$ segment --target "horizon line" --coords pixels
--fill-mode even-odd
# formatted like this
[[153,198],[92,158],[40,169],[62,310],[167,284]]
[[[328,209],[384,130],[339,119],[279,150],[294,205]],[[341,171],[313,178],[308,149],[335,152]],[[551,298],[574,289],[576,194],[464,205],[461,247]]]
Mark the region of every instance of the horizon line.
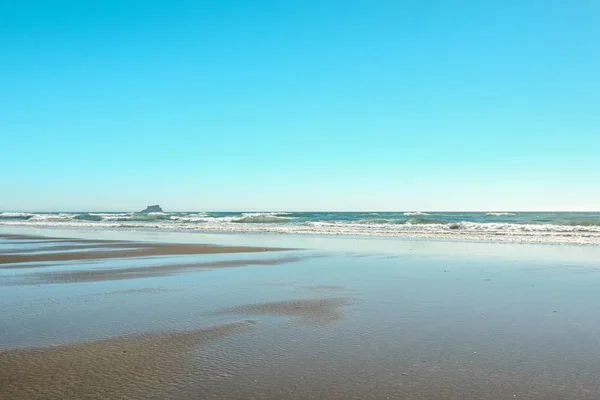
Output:
[[[228,213],[267,213],[271,212],[280,213],[303,213],[314,212],[343,213],[406,213],[410,212],[433,213],[481,213],[485,212],[490,213],[530,213],[534,212],[555,213],[577,212],[582,213],[599,213],[600,209],[577,209],[561,210],[553,209],[531,210],[505,210],[499,209],[477,210],[429,210],[425,209],[419,210],[412,210],[408,209],[400,210],[342,210],[320,209],[297,210],[291,209],[261,209],[257,210],[247,209],[231,209],[227,210],[209,209],[203,210],[172,210],[162,211],[165,213],[182,213],[205,212]],[[116,210],[35,210],[30,209],[28,210],[2,210],[0,213],[8,212],[23,213],[114,213],[125,212],[132,213],[140,213],[140,211],[128,209]]]

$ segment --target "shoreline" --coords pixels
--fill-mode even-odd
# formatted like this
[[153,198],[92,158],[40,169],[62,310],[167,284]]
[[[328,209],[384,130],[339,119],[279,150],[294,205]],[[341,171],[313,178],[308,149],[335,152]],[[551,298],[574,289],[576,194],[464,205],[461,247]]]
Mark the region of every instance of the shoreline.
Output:
[[114,213],[0,213],[0,228],[65,229],[85,230],[171,232],[210,234],[259,234],[334,237],[332,236],[446,240],[451,241],[485,241],[489,242],[600,245],[600,212],[515,212],[458,212],[454,213],[432,212],[341,212],[334,213],[318,212],[204,212],[198,213],[176,212],[149,215],[127,212]]

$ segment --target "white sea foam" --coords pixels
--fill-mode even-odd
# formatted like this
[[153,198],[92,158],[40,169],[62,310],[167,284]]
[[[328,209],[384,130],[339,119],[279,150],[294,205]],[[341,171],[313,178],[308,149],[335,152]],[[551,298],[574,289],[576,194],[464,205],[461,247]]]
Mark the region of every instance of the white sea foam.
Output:
[[415,212],[405,212],[404,215],[407,216],[417,216],[430,215],[428,214],[423,212],[417,211]]
[[81,214],[35,214],[27,220],[9,219],[0,220],[0,225],[21,226],[108,229],[147,229],[208,232],[297,234],[312,235],[337,235],[389,237],[441,238],[459,240],[487,240],[509,242],[528,242],[590,244],[600,245],[600,225],[578,225],[495,223],[469,222],[435,223],[401,223],[391,220],[357,220],[353,221],[329,220],[302,222],[293,217],[285,216],[280,213],[251,213],[223,216],[211,216],[204,213],[183,215],[172,215],[170,219],[143,221],[127,220],[135,215],[130,213],[110,214],[95,213],[90,215],[102,216],[102,221],[79,220],[74,218]]
[[210,216],[206,213],[192,214],[184,216],[172,216],[169,218],[173,221],[193,223],[229,224],[234,223],[241,224],[246,223],[250,224],[255,223],[262,223],[266,224],[287,222],[294,219],[293,217],[288,217],[284,216],[292,213],[272,212],[266,213],[244,213],[240,215],[214,217]]
[[208,218],[208,214],[206,213],[199,213],[197,214],[191,214],[184,216],[172,216],[169,218],[173,221],[190,222],[206,222]]
[[27,217],[35,215],[31,213],[19,212],[1,212],[0,215],[0,217],[14,218],[17,217]]
[[130,220],[134,218],[134,214],[132,213],[90,213],[90,215],[100,216],[104,220],[108,221],[123,220]]
[[69,221],[74,219],[78,214],[63,213],[59,213],[57,214],[33,214],[29,221],[33,222],[38,221],[44,222],[45,221]]
[[515,213],[503,212],[489,212],[485,215],[492,216],[512,216],[516,215]]
[[289,221],[292,218],[288,217],[281,216],[280,217],[281,213],[272,212],[268,213],[243,213],[241,217],[234,217],[230,222],[239,223],[280,223]]

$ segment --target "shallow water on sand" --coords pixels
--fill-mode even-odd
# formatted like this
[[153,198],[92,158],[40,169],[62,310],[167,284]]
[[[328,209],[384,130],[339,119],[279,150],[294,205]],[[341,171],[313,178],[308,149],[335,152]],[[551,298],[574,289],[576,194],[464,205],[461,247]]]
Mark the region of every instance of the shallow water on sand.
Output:
[[[600,262],[595,249],[565,246],[457,244],[454,248],[443,243],[390,241],[376,243],[332,241],[318,249],[267,253],[193,255],[53,263],[43,267],[0,269],[0,300],[3,304],[0,342],[2,349],[76,342],[142,333],[152,345],[152,333],[191,331],[249,320],[253,323],[192,347],[173,348],[182,363],[175,376],[157,367],[162,380],[131,372],[138,398],[151,398],[150,389],[160,398],[267,398],[363,398],[460,399],[505,398],[545,399],[549,398],[598,399],[600,392],[600,320],[596,314],[600,298]],[[189,266],[156,276],[133,275],[131,279],[111,279],[121,269],[170,266],[179,264]],[[87,269],[112,271],[93,280],[70,281],[58,278],[61,274]],[[259,265],[223,264],[216,267],[189,267],[197,263],[285,259],[295,257],[292,261]],[[1,367],[15,366],[14,357],[4,362]]]

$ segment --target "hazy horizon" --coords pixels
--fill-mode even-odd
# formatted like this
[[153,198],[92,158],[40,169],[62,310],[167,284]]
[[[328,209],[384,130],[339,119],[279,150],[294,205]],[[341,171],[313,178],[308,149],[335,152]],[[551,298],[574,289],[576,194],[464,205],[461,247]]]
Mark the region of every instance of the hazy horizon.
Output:
[[[501,213],[505,212],[514,213],[584,213],[599,213],[600,209],[590,209],[586,210],[576,209],[540,209],[536,210],[510,209],[502,209],[452,210],[408,209],[388,209],[380,210],[374,209],[354,210],[332,209],[207,209],[200,208],[190,209],[168,209],[160,205],[164,213],[193,212],[235,213],[248,213],[291,212],[308,213],[312,212],[348,213],[397,213],[410,212],[437,213]],[[104,212],[111,213],[116,213],[123,212],[127,213],[136,212],[140,212],[144,207],[136,209],[129,208],[119,209],[42,209],[36,210],[32,209],[22,210],[0,210],[0,212],[31,213],[56,213],[83,212],[100,213]]]

